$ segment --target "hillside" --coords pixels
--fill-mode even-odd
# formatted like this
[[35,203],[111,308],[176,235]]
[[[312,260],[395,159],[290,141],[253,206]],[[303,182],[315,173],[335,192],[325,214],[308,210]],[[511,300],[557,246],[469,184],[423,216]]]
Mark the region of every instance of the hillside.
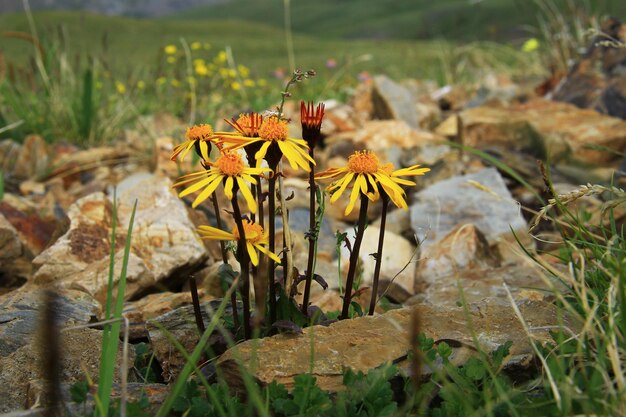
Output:
[[[327,37],[382,39],[396,38],[409,39],[425,39],[440,38],[462,41],[480,40],[503,41],[518,40],[529,33],[529,27],[537,25],[537,18],[548,13],[546,7],[551,6],[555,12],[567,18],[573,3],[577,9],[576,13],[592,12],[598,15],[610,15],[624,16],[626,12],[626,2],[611,0],[578,1],[564,0],[535,1],[513,0],[365,0],[318,0],[314,2],[306,0],[290,0],[293,31]],[[232,18],[264,23],[279,27],[284,25],[283,0],[228,0],[223,3],[187,11],[173,16],[182,19],[205,19],[218,20]]]

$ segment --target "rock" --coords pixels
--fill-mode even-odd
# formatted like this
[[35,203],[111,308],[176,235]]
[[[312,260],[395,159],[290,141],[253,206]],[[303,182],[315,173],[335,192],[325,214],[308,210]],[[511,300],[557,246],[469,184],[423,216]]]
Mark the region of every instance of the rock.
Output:
[[[157,317],[174,310],[182,306],[192,305],[192,299],[190,291],[175,293],[167,291],[167,292],[156,293],[147,295],[136,301],[129,303],[125,306],[124,311],[131,324],[131,339],[138,339],[147,337],[148,333],[146,327],[146,322]],[[198,293],[201,300],[206,301],[203,288],[198,288]]]
[[[409,298],[414,292],[415,263],[411,261],[416,260],[416,248],[411,242],[400,236],[387,230],[384,237],[383,250],[383,257],[381,267],[378,294],[385,294],[396,301],[401,302]],[[373,226],[368,226],[365,230],[361,246],[360,255],[363,270],[362,275],[361,287],[371,287],[373,282],[375,263],[375,259],[373,255],[377,253],[380,228]],[[349,265],[349,251],[342,245],[342,264],[345,279]],[[352,230],[347,230],[350,241],[354,242],[354,234]],[[336,281],[331,287],[337,288]]]
[[22,244],[16,229],[13,226],[4,216],[0,214],[0,270],[4,270],[8,263],[21,256],[23,251]]
[[[35,336],[41,315],[43,289],[27,285],[13,292],[0,297],[0,357],[5,357],[31,342]],[[99,314],[100,307],[96,301],[89,296],[81,292],[73,290],[59,290],[58,295],[58,322],[60,326],[67,326],[88,323]]]
[[6,182],[12,175],[11,174],[15,168],[16,163],[21,150],[21,145],[15,141],[8,139],[0,141],[0,169],[4,174]]
[[40,216],[35,210],[29,209],[21,210],[13,206],[8,202],[1,201],[0,204],[0,213],[16,230],[29,259],[41,253],[51,242],[60,223],[54,218]]
[[46,175],[50,162],[50,158],[47,145],[42,137],[38,135],[30,135],[25,138],[18,155],[12,172],[12,176],[19,180],[34,179],[41,178]]
[[[509,264],[495,268],[473,269],[468,268],[456,273],[436,278],[425,273],[420,275],[416,283],[421,292],[406,301],[404,305],[419,305],[425,303],[440,307],[451,307],[458,306],[464,300],[468,303],[475,303],[487,299],[493,299],[503,303],[507,303],[507,294],[503,284],[507,285],[516,300],[551,301],[551,285],[566,290],[556,282],[549,283],[539,268],[527,262],[525,263]],[[463,287],[463,297],[461,297],[459,286]]]
[[354,133],[353,140],[356,143],[362,143],[364,148],[372,151],[382,156],[387,149],[394,146],[404,150],[418,146],[422,146],[434,144],[445,141],[445,138],[432,133],[428,131],[412,127],[402,120],[373,120],[364,123],[363,128]]
[[[133,231],[127,276],[126,299],[136,298],[158,283],[165,286],[183,282],[191,271],[199,267],[207,258],[203,244],[197,235],[183,202],[173,193],[170,180],[145,173],[138,173],[127,178],[118,185],[118,225],[116,241],[116,268],[113,281],[117,285],[122,264],[125,235],[134,201],[138,202]],[[69,231],[32,261],[39,268],[34,277],[35,282],[42,284],[54,282],[60,287],[79,289],[97,298],[103,304],[105,300],[108,278],[112,205],[110,198],[102,193],[95,193],[79,200],[67,210],[70,221]]]
[[[246,341],[230,349],[220,357],[217,363],[230,387],[237,390],[246,390],[239,370],[241,365],[252,373],[258,383],[265,385],[275,381],[292,390],[294,375],[313,372],[322,390],[337,391],[342,389],[343,368],[366,372],[371,369],[396,360],[402,365],[407,363],[403,359],[410,349],[411,319],[413,308],[405,308],[378,315],[340,321],[328,326],[313,326],[304,329],[302,335],[289,335],[283,334],[258,340]],[[464,346],[474,347],[472,331],[474,331],[481,348],[488,354],[508,341],[514,342],[504,365],[526,368],[532,365],[533,351],[528,341],[528,336],[519,322],[510,304],[489,300],[469,305],[470,327],[463,307],[421,305],[416,308],[420,323],[420,332],[436,340],[455,341],[458,347],[453,349],[452,362],[459,365],[471,354],[477,354]],[[536,329],[532,334],[536,343],[544,344],[552,340],[548,330],[544,326],[556,325],[561,319],[553,305],[537,301],[522,301],[517,304],[527,324]],[[428,374],[430,370],[422,368],[423,374]],[[575,326],[566,319],[567,325]]]
[[[414,233],[411,228],[411,224],[410,211],[398,208],[390,205],[387,215],[386,224],[386,231],[401,236],[409,241],[414,241]],[[371,223],[370,227],[380,228],[381,219],[379,218]]]
[[[554,160],[570,157],[583,163],[600,165],[616,160],[614,153],[592,149],[597,146],[609,148],[618,153],[626,151],[626,122],[588,109],[580,109],[572,105],[544,100],[534,100],[523,104],[514,104],[508,107],[478,107],[465,110],[460,113],[462,119],[463,131],[462,138],[465,145],[482,148],[490,146],[498,146],[527,151],[538,156],[545,151]],[[436,133],[451,137],[457,136],[457,125],[456,116],[452,116],[436,128]]]
[[373,118],[378,119],[395,119],[404,121],[410,126],[414,128],[420,128],[423,124],[427,125],[433,118],[433,112],[437,111],[435,107],[430,107],[421,102],[410,89],[396,83],[384,75],[379,75],[374,78],[372,94],[373,108]]
[[[155,357],[159,362],[163,371],[162,376],[166,382],[174,381],[187,362],[185,358],[169,340],[163,330],[167,331],[170,336],[174,338],[189,352],[193,351],[200,339],[192,305],[179,307],[179,308],[147,321],[146,325],[150,341]],[[222,301],[220,298],[200,305],[205,326],[208,326],[213,314],[219,307]],[[229,300],[223,316],[232,316],[232,308]],[[220,353],[217,346],[211,346],[214,353]],[[241,308],[240,301],[237,308]]]
[[[411,224],[421,243],[421,247],[425,248],[434,244],[449,234],[451,230],[460,225],[471,223],[484,233],[489,245],[493,245],[509,237],[512,230],[524,235],[528,226],[521,214],[518,203],[514,200],[505,185],[502,177],[495,168],[487,168],[476,173],[462,176],[457,176],[434,184],[416,194],[415,203],[411,205]],[[471,183],[486,187],[489,191],[482,191]]]
[[480,230],[472,224],[464,224],[456,227],[452,230],[442,239],[436,243],[425,248],[421,254],[417,274],[430,283],[437,283],[440,278],[458,275],[462,276],[465,271],[476,271],[490,269],[500,266],[500,256],[497,250],[491,250],[486,238]]
[[353,107],[349,105],[341,103],[335,100],[324,100],[325,108],[324,118],[321,129],[322,136],[327,136],[343,132],[352,132],[356,130],[359,125],[359,121],[355,120],[355,116]]
[[[34,343],[23,346],[9,355],[0,357],[0,396],[3,400],[0,404],[0,412],[7,412],[21,409],[25,406],[33,406],[34,402],[27,403],[34,385],[36,391],[41,392],[42,381],[42,356],[45,349],[40,344],[45,342],[36,340]],[[71,384],[85,379],[85,371],[93,381],[98,382],[102,337],[102,331],[86,328],[70,330],[61,333],[61,378],[62,382]],[[122,364],[122,347],[120,343],[115,365],[114,380],[119,382],[120,369]],[[134,358],[134,351],[130,345],[127,372],[133,366]],[[43,397],[35,398],[35,403],[46,404],[50,399]]]

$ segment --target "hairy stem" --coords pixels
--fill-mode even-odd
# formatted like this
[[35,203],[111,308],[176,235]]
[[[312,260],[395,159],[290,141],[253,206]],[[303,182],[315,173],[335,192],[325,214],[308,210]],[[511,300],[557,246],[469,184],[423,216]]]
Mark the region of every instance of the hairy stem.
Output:
[[383,245],[385,232],[387,212],[388,210],[389,198],[385,191],[381,191],[382,207],[382,212],[378,244],[375,267],[373,280],[372,291],[368,315],[373,315],[376,304],[379,280],[383,254]]
[[[284,289],[286,294],[290,294],[290,288],[293,281],[292,277],[293,265],[292,240],[291,234],[289,226],[288,215],[284,190],[283,179],[282,174],[278,179],[280,201],[281,207],[281,212],[283,227],[284,257],[283,255]],[[282,160],[280,164],[282,165]]]
[[360,209],[357,230],[355,240],[351,251],[349,268],[346,282],[346,286],[343,304],[340,319],[345,319],[349,317],[349,309],[351,302],[354,280],[356,273],[359,256],[360,248],[366,224],[367,218],[368,199],[366,195],[361,194]]
[[203,320],[199,300],[197,285],[195,277],[193,275],[189,277],[190,292],[191,292],[193,308],[197,327],[200,334],[203,334],[205,330],[205,326]]

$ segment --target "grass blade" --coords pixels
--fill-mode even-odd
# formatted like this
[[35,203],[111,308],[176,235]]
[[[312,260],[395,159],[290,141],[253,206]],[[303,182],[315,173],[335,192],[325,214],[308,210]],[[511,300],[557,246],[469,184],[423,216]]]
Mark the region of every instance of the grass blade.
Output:
[[[112,324],[105,326],[105,330],[103,336],[98,393],[96,401],[97,405],[96,412],[97,417],[107,417],[114,374],[115,366],[115,360],[119,344],[119,339],[126,281],[127,268],[130,251],[133,225],[137,205],[137,201],[135,201],[129,223],[125,245],[115,307],[112,318],[115,320]],[[114,260],[115,253],[114,246],[116,224],[115,220],[116,212],[116,200],[114,196],[112,231],[112,236],[110,268],[109,273],[109,286],[107,296],[105,319],[109,319],[110,310],[112,302],[112,288]]]

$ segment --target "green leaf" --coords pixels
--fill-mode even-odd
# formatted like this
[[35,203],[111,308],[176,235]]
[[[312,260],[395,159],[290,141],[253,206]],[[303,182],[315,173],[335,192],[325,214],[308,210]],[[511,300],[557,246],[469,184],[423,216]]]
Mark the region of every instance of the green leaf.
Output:
[[470,358],[463,367],[466,376],[471,379],[476,381],[481,380],[485,377],[486,373],[485,365],[479,359],[475,358]]
[[441,358],[445,361],[447,361],[453,352],[453,349],[445,342],[439,342],[437,346],[437,352]]
[[78,404],[82,404],[87,400],[87,396],[89,392],[89,385],[87,381],[80,381],[73,384],[70,388],[70,397],[72,401]]

